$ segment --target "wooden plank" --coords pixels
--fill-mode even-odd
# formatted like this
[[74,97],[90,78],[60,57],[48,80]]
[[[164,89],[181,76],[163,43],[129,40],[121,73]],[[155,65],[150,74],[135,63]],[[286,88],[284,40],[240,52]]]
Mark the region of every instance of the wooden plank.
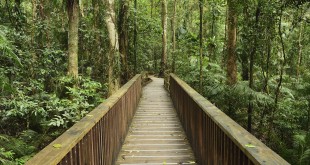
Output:
[[163,86],[163,79],[153,78],[153,81],[143,88],[143,93],[135,115],[121,151],[116,162],[117,165],[124,164],[133,164],[137,165],[142,164],[155,164],[153,165],[161,164],[196,164],[194,155],[188,141],[174,108],[170,98]]

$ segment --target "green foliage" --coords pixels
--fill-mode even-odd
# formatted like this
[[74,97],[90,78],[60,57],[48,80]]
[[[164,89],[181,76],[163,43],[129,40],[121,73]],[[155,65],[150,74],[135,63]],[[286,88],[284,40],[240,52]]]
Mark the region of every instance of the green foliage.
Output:
[[6,27],[1,25],[0,26],[0,46],[1,58],[4,57],[9,59],[13,61],[14,63],[19,65],[20,66],[22,65],[19,58],[18,57],[14,52],[13,49],[13,47],[9,40],[7,39],[6,34],[8,31]]
[[[73,87],[65,86],[66,91],[66,95],[72,99],[63,99],[59,100],[55,97],[56,100],[50,103],[47,103],[48,107],[48,111],[54,113],[54,116],[48,123],[49,126],[54,126],[66,128],[74,123],[78,121],[85,116],[88,112],[94,108],[94,106],[98,104],[103,101],[101,97],[105,93],[101,93],[102,87],[100,83],[93,81],[88,78],[80,79],[80,83],[79,87]],[[69,84],[74,80],[69,77],[61,77],[60,80],[60,85]]]

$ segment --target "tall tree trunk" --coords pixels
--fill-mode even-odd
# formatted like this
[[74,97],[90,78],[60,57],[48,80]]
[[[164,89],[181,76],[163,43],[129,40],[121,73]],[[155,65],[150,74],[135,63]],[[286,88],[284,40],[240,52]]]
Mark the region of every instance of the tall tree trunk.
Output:
[[280,76],[276,90],[275,95],[275,103],[276,107],[278,106],[278,102],[280,93],[280,89],[282,85],[283,76],[284,72],[284,68],[286,64],[286,57],[284,41],[282,35],[283,35],[282,31],[282,27],[281,25],[282,21],[283,7],[283,5],[280,10],[280,18],[278,26],[278,31],[280,38],[281,45],[282,49],[283,60],[280,70]]
[[128,29],[127,23],[128,21],[128,17],[129,1],[127,0],[120,0],[119,20],[118,26],[119,38],[119,46],[121,58],[121,69],[122,67],[121,72],[122,76],[121,77],[121,83],[124,84],[126,83],[129,77],[128,74],[128,65],[127,61],[128,55],[127,57],[128,47],[128,33],[127,29]]
[[202,85],[203,77],[202,73],[203,65],[203,2],[204,4],[203,0],[199,0],[199,4],[200,16],[200,24],[199,35],[199,39],[200,55],[200,69],[199,74],[200,72],[199,83],[199,88],[201,92],[202,90]]
[[161,64],[160,68],[159,77],[163,77],[166,68],[167,52],[167,0],[162,0],[162,31],[163,29],[162,36],[162,51]]
[[228,16],[228,10],[227,8],[229,7],[226,7],[225,15],[225,19],[224,34],[224,39],[226,43],[226,44],[223,44],[222,53],[223,53],[222,64],[221,62],[223,69],[227,64],[226,65],[227,61],[227,41],[228,41],[227,36],[227,32]]
[[[208,48],[209,46],[209,62],[212,62],[216,60],[215,47],[214,43],[209,43]],[[215,15],[214,6],[212,6],[212,16],[211,27],[211,31],[210,38],[215,38]]]
[[134,40],[133,38],[134,46],[134,72],[136,75],[137,71],[137,48],[138,50],[137,45],[137,34],[138,36],[137,31],[137,0],[134,0]]
[[236,55],[235,50],[236,52],[236,42],[237,22],[237,13],[235,4],[236,5],[237,4],[235,0],[227,0],[228,8],[228,18],[227,37],[228,37],[227,44],[227,82],[229,85],[233,85],[236,84],[237,80],[237,70]]
[[243,25],[244,39],[241,40],[243,49],[241,56],[240,54],[241,66],[242,74],[241,72],[242,78],[242,80],[245,81],[249,80],[249,56],[248,54],[250,50],[250,46],[248,42],[251,40],[250,37],[250,32],[248,32],[252,29],[250,29],[252,22],[250,21],[251,17],[249,11],[250,9],[248,3],[244,3],[243,6],[243,20],[244,24]]
[[75,78],[79,77],[78,76],[78,35],[79,15],[79,1],[77,0],[68,0],[68,15],[69,21],[68,44],[68,54],[69,58],[68,65],[68,75],[72,76]]
[[271,115],[269,121],[268,137],[270,137],[270,135],[272,132],[274,128],[274,125],[275,113],[278,109],[278,105],[280,94],[280,90],[282,85],[284,70],[284,68],[286,64],[286,58],[285,47],[283,38],[282,27],[282,22],[283,10],[284,6],[282,5],[280,9],[280,17],[278,25],[278,36],[279,34],[282,49],[283,61],[280,67],[280,73],[277,88],[276,86],[275,97],[275,102],[274,107],[271,111]]
[[[258,5],[256,11],[256,18],[254,27],[254,31],[255,35],[254,34],[254,39],[252,47],[252,50],[250,54],[250,66],[249,83],[249,89],[250,87],[253,91],[254,89],[254,57],[256,53],[257,40],[257,36],[259,32],[258,31],[258,25],[260,13],[260,2],[258,2]],[[247,129],[251,134],[252,130],[252,123],[253,105],[253,98],[252,94],[250,94],[248,108],[248,122]]]
[[118,35],[115,23],[116,23],[115,18],[114,4],[114,0],[103,0],[106,6],[105,20],[107,28],[109,35],[109,43],[108,62],[108,89],[109,87],[108,95],[112,95],[119,87],[119,80],[120,78],[118,74],[119,74],[119,62],[116,60],[119,60],[119,48]]
[[176,72],[175,71],[175,67],[176,53],[176,12],[177,0],[174,0],[173,14],[172,23],[172,41],[173,46],[172,61],[172,73]]

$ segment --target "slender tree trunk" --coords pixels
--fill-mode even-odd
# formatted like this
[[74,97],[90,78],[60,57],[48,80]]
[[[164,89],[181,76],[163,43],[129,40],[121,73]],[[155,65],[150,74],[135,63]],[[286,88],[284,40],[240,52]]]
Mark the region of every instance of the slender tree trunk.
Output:
[[268,138],[272,132],[274,128],[274,123],[275,113],[278,109],[278,103],[280,94],[280,90],[282,85],[284,71],[284,67],[286,64],[286,57],[284,41],[282,35],[282,25],[281,27],[283,12],[283,7],[285,6],[281,6],[280,13],[280,17],[278,25],[278,36],[279,34],[282,49],[283,61],[280,67],[280,73],[277,88],[276,86],[275,97],[274,107],[271,111],[271,115],[269,121]]
[[166,69],[167,52],[167,0],[162,0],[162,31],[163,29],[162,36],[162,51],[161,64],[160,68],[159,77],[163,77]]
[[121,69],[122,67],[121,72],[122,76],[121,77],[121,83],[124,84],[126,83],[129,77],[128,74],[129,74],[128,67],[127,58],[128,58],[127,54],[128,50],[128,33],[127,29],[128,29],[127,23],[128,21],[128,17],[129,1],[127,0],[120,0],[119,20],[118,26],[119,38],[119,45],[121,60],[122,64]]
[[173,46],[172,61],[172,73],[176,72],[175,71],[175,67],[176,55],[176,12],[177,0],[174,0],[173,14],[172,23],[172,38]]
[[269,82],[269,68],[271,56],[271,44],[272,44],[270,40],[271,40],[269,37],[269,44],[267,46],[267,53],[266,68],[266,74],[264,82],[263,91],[268,94],[269,92],[268,84]]
[[109,35],[109,43],[108,62],[108,82],[109,90],[108,94],[111,95],[119,88],[119,78],[120,80],[119,71],[119,61],[118,63],[119,57],[119,48],[118,35],[115,23],[116,23],[115,19],[114,4],[114,0],[103,0],[103,1],[106,5],[105,21],[106,23]]
[[236,52],[235,54],[236,48],[236,42],[237,22],[237,13],[236,8],[235,6],[237,2],[234,0],[227,0],[228,8],[228,22],[227,33],[228,37],[227,44],[227,82],[229,85],[233,85],[236,84],[237,80],[237,71]]
[[250,10],[249,7],[248,3],[244,3],[243,6],[243,22],[244,22],[243,26],[243,30],[245,35],[241,42],[242,42],[242,44],[243,50],[241,55],[240,56],[241,61],[242,79],[244,81],[248,81],[249,79],[249,55],[248,55],[250,50],[250,46],[248,42],[251,41],[249,31],[251,30],[250,28],[252,23],[251,23],[250,19],[251,19],[249,11]]
[[[212,43],[209,43],[209,62],[215,61],[216,60],[215,47],[214,43],[210,44]],[[214,8],[212,5],[212,14],[211,29],[211,33],[210,38],[214,38],[215,36],[215,19]]]
[[297,79],[299,79],[300,71],[300,66],[302,62],[302,48],[303,48],[302,44],[302,40],[303,26],[303,22],[301,22],[300,25],[299,33],[298,44],[299,49],[298,54],[298,59],[296,69],[296,73]]
[[[36,0],[32,0],[32,21],[33,25],[35,25],[36,21],[37,4]],[[34,35],[36,28],[37,27],[33,26],[31,33],[31,44],[34,44]]]
[[99,49],[101,45],[99,31],[101,29],[99,21],[100,21],[100,8],[99,3],[102,3],[98,0],[92,0],[93,14],[94,15],[93,22],[93,29],[96,35],[95,36],[95,42],[93,46],[93,49],[91,50],[93,54],[92,55],[93,58],[90,59],[92,59],[93,67],[92,75],[95,76],[96,79],[104,83],[105,79],[102,75],[102,68],[104,60],[104,55],[101,55],[103,54],[98,52],[100,52]]
[[278,106],[278,102],[279,98],[280,90],[282,83],[284,71],[284,67],[286,64],[286,57],[284,41],[282,36],[283,32],[282,34],[282,29],[281,25],[282,21],[283,7],[279,10],[281,10],[279,23],[278,27],[278,31],[280,38],[281,45],[282,49],[283,60],[280,70],[280,79],[279,79],[275,94],[275,103],[276,107]]
[[78,35],[79,15],[79,1],[77,0],[68,0],[68,15],[69,21],[68,44],[68,53],[69,57],[68,66],[68,75],[72,76],[75,78],[79,77],[78,76]]
[[[257,40],[257,36],[259,32],[258,31],[258,25],[260,13],[260,2],[258,2],[258,5],[256,11],[256,18],[254,28],[255,32],[253,44],[252,46],[252,50],[250,56],[250,66],[249,83],[249,89],[250,87],[253,91],[254,89],[254,76],[253,78],[254,72],[254,57],[256,53]],[[253,98],[252,93],[249,98],[248,111],[248,125],[247,129],[251,134],[252,130],[252,123],[253,105]]]
[[200,69],[199,74],[200,72],[199,83],[199,88],[201,92],[202,90],[203,74],[202,76],[203,72],[202,73],[203,66],[203,4],[204,4],[203,0],[199,0],[199,4],[200,16],[200,22],[199,39],[200,55]]
[[223,69],[227,64],[226,65],[227,61],[227,45],[228,41],[227,36],[227,32],[228,16],[228,10],[227,8],[229,7],[227,7],[225,13],[225,19],[224,34],[224,39],[226,43],[224,44],[223,45],[222,51],[223,55],[222,61],[221,65],[222,63]]
[[134,42],[133,40],[134,44],[134,72],[136,75],[137,71],[137,48],[138,50],[137,45],[137,34],[138,36],[137,31],[137,0],[134,0],[134,40],[133,38]]

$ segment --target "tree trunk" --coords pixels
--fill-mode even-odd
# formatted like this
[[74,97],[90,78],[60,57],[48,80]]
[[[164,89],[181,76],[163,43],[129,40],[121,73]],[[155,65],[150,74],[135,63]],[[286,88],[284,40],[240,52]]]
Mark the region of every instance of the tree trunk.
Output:
[[167,0],[162,0],[162,31],[163,29],[162,36],[162,51],[161,64],[160,68],[159,77],[163,77],[164,75],[164,74],[166,67],[167,51]]
[[119,65],[118,67],[119,61],[118,63],[119,57],[119,50],[118,35],[115,23],[114,1],[115,0],[103,0],[106,6],[105,21],[107,28],[109,36],[109,43],[108,62],[108,87],[109,89],[108,94],[109,96],[113,94],[119,87]]
[[202,90],[202,84],[203,78],[202,74],[203,64],[203,0],[199,0],[199,4],[200,16],[200,24],[199,35],[199,39],[200,55],[200,69],[199,74],[200,72],[199,77],[200,75],[199,80],[199,88],[201,92]]
[[172,38],[173,46],[172,61],[172,73],[176,72],[175,71],[175,67],[176,53],[176,10],[177,0],[174,0],[173,16],[172,21]]
[[283,61],[280,67],[280,72],[278,84],[276,88],[275,95],[275,102],[274,107],[271,111],[271,116],[269,120],[269,125],[268,134],[268,138],[272,132],[274,128],[274,125],[275,113],[278,109],[278,105],[280,94],[281,91],[280,91],[282,84],[284,72],[284,68],[286,64],[286,57],[284,41],[282,35],[283,35],[282,30],[282,25],[281,27],[282,22],[283,10],[283,5],[280,9],[280,17],[278,25],[278,36],[279,34],[282,49]]
[[137,0],[134,0],[134,40],[133,38],[134,42],[133,40],[134,44],[134,72],[136,75],[137,71]]
[[227,36],[227,32],[228,16],[228,10],[227,8],[229,7],[226,7],[225,16],[225,20],[224,31],[225,31],[224,35],[224,39],[226,43],[226,44],[223,44],[222,53],[223,53],[223,57],[221,63],[222,67],[224,68],[226,65],[227,61],[227,40],[228,42]]
[[249,11],[250,9],[248,3],[244,3],[243,6],[243,23],[244,21],[243,27],[244,39],[241,40],[243,49],[242,53],[240,56],[241,63],[241,67],[242,73],[241,72],[242,80],[244,81],[248,81],[249,79],[249,55],[248,55],[251,48],[250,47],[249,41],[251,41],[250,35],[251,37],[250,30],[251,30],[250,28],[252,23],[251,20],[250,22],[251,18]]
[[129,1],[127,0],[120,0],[119,20],[118,26],[119,38],[119,45],[121,60],[122,64],[121,62],[121,75],[122,73],[121,79],[121,83],[124,84],[126,83],[129,77],[128,74],[129,74],[128,67],[127,58],[128,58],[127,54],[128,50],[128,33],[127,29],[128,29],[127,23],[128,21],[128,17]]
[[68,54],[69,58],[68,65],[68,75],[72,76],[75,78],[79,77],[78,76],[78,35],[79,15],[79,4],[78,0],[68,0],[68,16],[69,20],[68,43]]
[[227,44],[227,82],[229,85],[233,85],[236,84],[237,80],[237,70],[236,55],[235,50],[236,52],[236,42],[237,22],[237,13],[235,5],[236,5],[236,1],[234,0],[227,0],[228,8],[228,18],[227,37],[228,37]]
[[[258,2],[258,5],[256,11],[256,18],[254,27],[254,31],[255,35],[254,34],[254,39],[252,47],[252,50],[250,56],[250,62],[249,87],[250,88],[253,90],[254,90],[254,57],[256,53],[257,40],[257,36],[259,32],[258,31],[258,25],[260,13],[260,2]],[[247,129],[251,134],[252,130],[252,123],[253,105],[253,98],[252,94],[250,94],[248,108],[248,124]]]
[[303,22],[301,22],[300,25],[299,33],[298,44],[299,49],[298,54],[298,59],[296,69],[296,73],[297,79],[299,79],[300,71],[300,66],[302,62],[302,48],[303,48],[302,44],[302,40],[303,26]]

